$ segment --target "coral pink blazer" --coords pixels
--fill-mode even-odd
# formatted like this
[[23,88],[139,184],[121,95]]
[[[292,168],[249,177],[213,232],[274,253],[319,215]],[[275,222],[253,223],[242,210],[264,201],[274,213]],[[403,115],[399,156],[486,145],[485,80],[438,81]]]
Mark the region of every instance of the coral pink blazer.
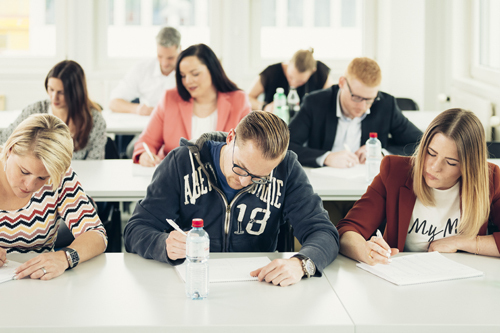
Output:
[[[133,158],[134,163],[138,163],[139,157],[145,151],[141,142],[146,142],[152,152],[163,158],[172,150],[179,146],[179,141],[181,137],[191,139],[192,120],[193,110],[193,98],[188,101],[184,101],[177,92],[177,88],[167,90],[167,91],[157,106],[153,111],[150,121],[146,129],[142,133],[134,147]],[[217,125],[215,130],[227,132],[236,127],[240,120],[248,114],[251,110],[249,99],[245,92],[239,90],[237,91],[225,93],[219,92],[217,98]]]

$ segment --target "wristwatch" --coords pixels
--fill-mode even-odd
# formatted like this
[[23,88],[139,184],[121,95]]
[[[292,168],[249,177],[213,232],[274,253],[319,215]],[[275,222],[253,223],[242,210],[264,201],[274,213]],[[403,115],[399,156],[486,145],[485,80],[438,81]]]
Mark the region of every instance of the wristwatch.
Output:
[[71,269],[77,266],[79,262],[80,259],[77,251],[71,248],[67,247],[60,249],[60,251],[64,251],[66,255],[69,265],[70,266],[66,269]]
[[303,255],[299,254],[296,255],[292,257],[294,257],[300,259],[302,263],[302,266],[304,274],[307,278],[309,278],[315,274],[316,270],[316,268],[314,262],[309,258]]

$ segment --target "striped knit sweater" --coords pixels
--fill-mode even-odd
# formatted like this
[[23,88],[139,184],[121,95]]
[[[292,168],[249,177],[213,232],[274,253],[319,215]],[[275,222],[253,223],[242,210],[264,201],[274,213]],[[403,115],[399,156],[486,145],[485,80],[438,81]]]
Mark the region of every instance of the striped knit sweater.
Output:
[[59,226],[58,219],[62,219],[76,238],[83,233],[89,231],[99,232],[107,245],[107,238],[105,230],[91,202],[83,190],[75,172],[70,168],[63,178],[59,187],[52,189],[51,182],[45,185],[37,192],[33,194],[27,205],[15,211],[0,210],[0,247],[7,249],[8,253],[13,252],[24,253],[32,251],[40,253],[53,250]]

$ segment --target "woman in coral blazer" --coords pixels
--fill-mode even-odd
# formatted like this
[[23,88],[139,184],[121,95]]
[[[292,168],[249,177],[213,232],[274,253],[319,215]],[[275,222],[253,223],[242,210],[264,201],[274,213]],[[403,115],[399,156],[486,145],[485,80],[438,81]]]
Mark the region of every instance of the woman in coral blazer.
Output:
[[[402,251],[428,251],[451,252],[461,251],[490,256],[500,256],[500,233],[496,232],[486,236],[488,221],[500,227],[500,170],[498,166],[487,162],[487,150],[483,126],[472,112],[459,109],[450,109],[437,116],[425,132],[413,157],[388,156],[382,161],[380,174],[376,177],[364,195],[355,204],[348,214],[337,226],[340,237],[340,253],[371,265],[390,262],[390,256]],[[383,237],[372,236],[381,227],[386,223]]]
[[[181,137],[194,141],[203,133],[213,131],[223,131],[228,132],[231,128],[235,128],[239,121],[250,112],[250,103],[247,95],[234,84],[226,75],[219,61],[214,53],[207,45],[199,44],[188,48],[179,55],[176,66],[176,89],[167,90],[164,96],[154,111],[148,126],[143,132],[134,147],[133,162],[146,166],[153,166],[157,164],[172,150],[178,146]],[[146,143],[153,156],[154,162],[146,152],[143,143]]]

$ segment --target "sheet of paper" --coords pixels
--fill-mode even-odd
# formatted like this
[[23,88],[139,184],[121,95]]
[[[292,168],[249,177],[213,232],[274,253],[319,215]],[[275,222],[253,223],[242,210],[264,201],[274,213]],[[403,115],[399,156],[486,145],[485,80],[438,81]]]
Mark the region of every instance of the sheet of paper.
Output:
[[338,168],[327,167],[315,168],[311,170],[312,174],[339,178],[350,179],[357,178],[366,177],[366,165],[356,165],[355,167],[342,169]]
[[[265,266],[271,262],[268,257],[252,257],[248,258],[233,258],[209,259],[209,279],[210,283],[230,282],[241,281],[250,281],[257,280],[257,278],[250,276],[250,272],[258,268]],[[175,266],[176,270],[184,282],[186,278],[186,262],[181,265]]]
[[11,281],[14,275],[14,270],[23,263],[18,262],[9,260],[7,264],[5,264],[1,267],[0,268],[0,283]]
[[477,270],[449,259],[437,252],[430,252],[428,253],[421,253],[393,258],[391,263],[387,265],[379,264],[372,266],[362,263],[358,263],[357,267],[361,268],[386,280],[397,285],[407,285],[434,282],[476,277],[482,276],[483,272]]

